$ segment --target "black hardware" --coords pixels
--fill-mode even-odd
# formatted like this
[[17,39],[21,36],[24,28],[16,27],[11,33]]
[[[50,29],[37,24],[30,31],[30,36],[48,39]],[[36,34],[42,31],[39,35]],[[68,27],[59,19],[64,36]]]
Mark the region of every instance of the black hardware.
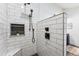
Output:
[[49,31],[49,27],[45,27],[45,31]]
[[49,40],[50,40],[50,33],[45,33],[45,38]]

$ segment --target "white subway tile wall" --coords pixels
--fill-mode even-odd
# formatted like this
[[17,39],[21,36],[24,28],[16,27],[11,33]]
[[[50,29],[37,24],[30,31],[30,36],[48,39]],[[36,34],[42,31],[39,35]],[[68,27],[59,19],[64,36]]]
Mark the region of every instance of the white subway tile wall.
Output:
[[[23,49],[21,51],[22,53],[18,55],[28,56],[26,55],[31,55],[35,53],[36,53],[36,47],[35,46],[37,45],[32,43],[31,34],[30,36],[31,32],[29,32],[29,28],[28,17],[26,19],[22,18],[21,19],[21,14],[23,11],[23,9],[21,7],[22,4],[16,3],[5,3],[3,4],[4,3],[0,4],[0,57],[2,55],[6,55],[12,51],[16,49],[16,50],[19,49]],[[20,24],[25,24],[25,35],[17,36],[11,36],[10,33],[10,24],[13,23],[17,24],[15,23]]]
[[0,56],[5,56],[7,53],[7,41],[6,43],[7,39],[6,38],[7,34],[6,27],[7,29],[6,22],[6,18],[7,20],[6,13],[6,5],[4,4],[0,4]]
[[[37,53],[40,55],[44,55],[42,56],[46,55],[49,56],[47,55],[52,56],[61,56],[66,55],[66,47],[64,47],[64,44],[67,42],[65,40],[67,39],[64,38],[66,34],[66,32],[64,32],[65,28],[64,26],[66,25],[63,25],[67,23],[63,21],[66,20],[63,16],[65,14],[60,14],[60,15],[52,17],[49,18],[44,20],[37,23],[36,30],[36,34],[37,44],[36,42],[37,46]],[[51,40],[46,40],[45,38],[45,34],[46,30],[45,32],[45,27],[49,27],[50,39]],[[63,34],[64,34],[64,35],[63,36]],[[65,41],[65,42],[64,43],[64,41]],[[66,46],[66,45],[65,44],[65,46]]]
[[[22,4],[12,3],[7,5],[9,6],[7,7],[8,11],[8,17],[9,15],[8,20],[9,24],[8,25],[8,33],[9,35],[7,39],[8,41],[8,52],[12,51],[13,49],[17,49],[21,48],[22,50],[21,49],[22,53],[21,55],[25,56],[35,54],[33,53],[37,53],[36,52],[35,48],[36,50],[35,45],[34,43],[34,46],[32,42],[31,35],[30,36],[31,32],[29,32],[29,25],[28,20],[29,22],[28,18],[29,20],[28,16],[26,19],[21,18],[21,14],[23,11],[21,7]],[[10,33],[10,23],[16,23],[21,24],[25,24],[25,35],[19,36],[11,36]]]

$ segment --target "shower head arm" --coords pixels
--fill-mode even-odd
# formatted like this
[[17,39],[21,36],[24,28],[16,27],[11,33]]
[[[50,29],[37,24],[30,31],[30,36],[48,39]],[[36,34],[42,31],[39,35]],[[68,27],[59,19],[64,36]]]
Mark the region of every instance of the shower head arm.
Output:
[[33,13],[33,9],[30,10],[31,14],[30,13],[29,17],[32,17]]

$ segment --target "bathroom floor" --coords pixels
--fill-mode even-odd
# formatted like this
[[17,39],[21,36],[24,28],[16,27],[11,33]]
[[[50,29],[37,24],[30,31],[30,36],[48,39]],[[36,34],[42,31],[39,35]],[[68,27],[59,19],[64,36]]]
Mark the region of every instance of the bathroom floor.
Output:
[[68,45],[67,48],[67,56],[79,56],[79,47],[71,46],[73,45]]

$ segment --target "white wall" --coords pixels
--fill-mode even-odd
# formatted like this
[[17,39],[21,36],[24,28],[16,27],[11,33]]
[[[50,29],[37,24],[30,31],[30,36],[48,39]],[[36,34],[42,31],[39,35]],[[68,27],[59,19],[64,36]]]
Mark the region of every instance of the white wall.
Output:
[[[63,19],[66,20],[63,16],[63,14],[56,16],[48,18],[44,20],[37,23],[37,26],[36,27],[37,29],[36,29],[36,39],[37,39],[37,51],[39,55],[43,55],[43,56],[63,56],[63,52],[66,53],[66,38],[65,35],[66,35],[66,32],[63,32],[64,30],[63,28],[65,28],[65,27],[63,27],[64,24],[67,23],[63,21]],[[45,38],[45,33],[50,33],[50,40],[48,40]],[[45,27],[49,27],[49,31],[47,32],[45,31]],[[64,39],[63,39],[63,36],[64,36]],[[63,22],[65,23],[63,24]],[[63,35],[63,33],[65,34]],[[63,44],[63,43],[65,43]],[[64,45],[65,44],[65,45]],[[65,47],[64,46],[65,46]],[[64,49],[63,49],[64,48]],[[64,50],[65,49],[65,50]],[[66,54],[65,55],[66,55]]]
[[[8,52],[12,51],[13,49],[17,49],[21,48],[22,50],[22,55],[31,55],[37,52],[36,51],[35,48],[36,50],[35,45],[35,44],[32,43],[31,34],[30,36],[31,32],[29,32],[29,26],[28,19],[30,18],[26,17],[26,19],[21,18],[21,14],[23,10],[22,11],[21,4],[15,4],[17,3],[13,4],[12,3],[7,5],[9,6],[7,7],[8,11],[8,30],[7,28],[8,32],[8,39],[7,37],[8,43]],[[10,25],[11,23],[24,24],[25,24],[25,35],[19,36],[11,36],[10,33]]]
[[3,56],[7,54],[7,43],[6,40],[7,42],[6,36],[7,34],[6,27],[7,29],[6,24],[6,19],[7,21],[6,12],[6,5],[4,4],[0,4],[0,56]]
[[75,9],[71,9],[66,11],[68,14],[68,15],[67,23],[72,23],[72,29],[68,29],[67,31],[70,35],[70,43],[74,45],[79,46],[79,8],[73,8]]
[[55,13],[55,15],[61,13],[62,13],[62,9],[55,5],[56,4],[51,3],[47,3],[43,4],[41,2],[40,7],[40,20],[42,20],[54,15]]
[[[11,52],[18,49],[23,49],[21,50],[22,54],[22,55],[26,56],[24,55],[31,55],[35,53],[36,53],[36,48],[35,44],[32,43],[31,34],[31,32],[29,32],[29,27],[28,20],[28,16],[26,19],[20,18],[21,14],[21,12],[24,10],[21,8],[21,4],[15,4],[17,3],[13,4],[14,3],[10,4],[0,4],[0,55],[7,55],[11,53],[9,52]],[[11,23],[24,24],[25,24],[25,35],[19,36],[11,36],[10,33],[10,25]]]
[[[43,4],[41,3],[41,4],[40,3],[38,8],[40,9],[38,10],[39,12],[38,12],[38,16],[36,15],[36,17],[40,17],[36,19],[33,19],[34,21],[33,21],[35,23],[37,22],[39,23],[38,21],[44,20],[44,19],[48,18],[48,17],[53,16],[55,14],[55,15],[61,13],[64,11],[62,9],[55,5],[55,4],[52,4],[52,3],[46,3],[46,4]],[[50,52],[52,50],[52,47],[50,46],[50,44],[48,46],[50,46],[51,47],[49,52],[49,49],[48,49],[49,47],[47,48],[47,46],[46,46],[46,50],[44,45],[42,47],[41,44],[43,44],[40,42],[42,40],[42,38],[39,39],[36,38],[38,40],[36,41],[37,42],[37,51],[39,55],[55,55],[55,54],[52,54],[52,52]],[[42,32],[38,33],[36,32],[36,34],[35,37],[37,37],[37,34],[39,34],[39,37],[40,35],[44,36],[44,34],[40,34],[40,33],[42,33]],[[51,21],[46,23],[50,23]],[[45,40],[43,42],[45,44]],[[39,27],[40,28],[42,24]],[[36,31],[38,31],[37,28]],[[37,14],[36,12],[35,14]],[[33,16],[33,17],[35,17]],[[34,10],[35,11],[35,10]],[[36,10],[37,11],[37,10]],[[37,26],[36,26],[37,27]],[[41,30],[40,30],[41,31]],[[48,42],[49,43],[49,42]],[[40,45],[40,46],[39,45]],[[54,48],[53,48],[54,49]],[[45,50],[44,49],[45,49]],[[47,51],[47,52],[46,52]],[[60,55],[61,55],[61,54]]]

